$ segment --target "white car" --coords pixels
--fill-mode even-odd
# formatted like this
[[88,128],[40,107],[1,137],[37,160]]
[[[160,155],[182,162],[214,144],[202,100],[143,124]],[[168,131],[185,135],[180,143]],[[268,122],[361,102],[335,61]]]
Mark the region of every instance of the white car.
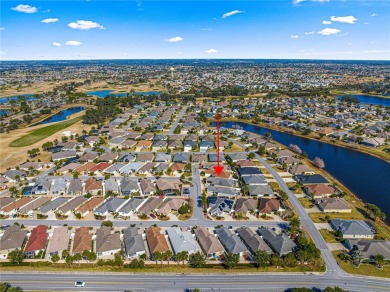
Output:
[[84,282],[79,281],[75,282],[75,287],[84,287],[85,286],[85,282]]

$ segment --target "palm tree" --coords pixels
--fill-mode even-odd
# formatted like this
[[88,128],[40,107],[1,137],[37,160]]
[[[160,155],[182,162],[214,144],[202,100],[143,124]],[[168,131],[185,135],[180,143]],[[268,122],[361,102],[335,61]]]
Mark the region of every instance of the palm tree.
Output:
[[167,251],[163,254],[164,258],[164,259],[168,261],[168,267],[169,265],[170,260],[173,255],[172,251],[170,250]]

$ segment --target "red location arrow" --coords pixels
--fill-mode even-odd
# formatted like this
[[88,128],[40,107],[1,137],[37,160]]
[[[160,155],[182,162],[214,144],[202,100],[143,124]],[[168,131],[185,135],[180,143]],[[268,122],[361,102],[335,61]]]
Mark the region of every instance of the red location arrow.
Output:
[[218,112],[216,113],[216,117],[217,135],[217,159],[218,165],[213,167],[215,171],[218,176],[220,175],[224,168],[224,166],[222,165],[220,165],[220,119],[219,121],[220,117]]

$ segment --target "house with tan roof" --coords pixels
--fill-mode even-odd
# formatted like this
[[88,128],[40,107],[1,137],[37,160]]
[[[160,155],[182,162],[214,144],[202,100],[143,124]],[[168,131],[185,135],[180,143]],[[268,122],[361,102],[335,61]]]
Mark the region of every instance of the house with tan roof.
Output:
[[73,170],[73,172],[78,172],[76,173],[82,174],[84,172],[86,173],[87,172],[92,168],[96,166],[96,163],[92,162],[86,162],[85,164],[81,165]]
[[186,163],[172,163],[170,167],[169,168],[172,172],[174,175],[178,175],[179,173],[183,172],[186,166]]
[[146,196],[152,195],[156,192],[156,188],[153,182],[149,179],[142,179],[140,182],[140,187],[143,195]]
[[153,142],[149,140],[141,140],[137,143],[136,147],[136,151],[139,152],[144,149],[150,149],[151,146]]
[[68,250],[69,245],[70,233],[68,232],[68,228],[64,226],[65,227],[56,227],[54,230],[48,245],[46,252],[50,257],[54,254],[56,254],[61,255],[64,250]]
[[344,199],[338,198],[324,198],[317,200],[316,203],[318,207],[322,212],[335,213],[351,213],[352,209]]
[[26,230],[22,230],[20,226],[14,225],[12,225],[6,229],[3,235],[0,240],[0,259],[6,259],[9,253],[12,251],[21,249],[25,240],[28,231]]
[[207,256],[208,257],[213,257],[222,255],[225,251],[222,245],[214,234],[209,231],[207,227],[203,227],[197,226],[194,230],[195,235],[198,242],[203,251]]
[[97,195],[98,193],[102,191],[102,181],[98,181],[94,178],[93,177],[89,177],[85,182],[85,193],[89,193],[93,195]]
[[98,197],[96,198],[92,198],[89,200],[84,204],[77,209],[76,212],[80,213],[83,218],[88,212],[93,210],[101,204],[103,203],[104,199],[103,197]]
[[32,213],[34,210],[38,210],[37,209],[51,200],[49,197],[40,197],[38,198],[19,209],[18,213],[24,215]]
[[180,207],[187,203],[188,205],[188,200],[184,198],[179,198],[173,197],[175,198],[168,198],[165,200],[164,201],[157,210],[156,213],[160,214],[167,215],[173,211],[178,211]]
[[317,198],[329,197],[330,196],[336,192],[336,190],[334,187],[324,184],[313,184],[309,185],[305,185],[304,189],[307,195]]
[[91,251],[92,249],[92,236],[93,236],[89,231],[89,227],[80,227],[75,230],[74,240],[73,245],[73,249],[72,253],[74,254],[81,253],[86,250]]
[[291,174],[296,175],[303,175],[314,174],[314,172],[311,168],[306,165],[302,164],[297,164],[290,166],[289,170],[288,170]]
[[235,206],[234,213],[237,216],[246,216],[248,212],[252,212],[256,213],[258,209],[258,199],[247,198],[245,197],[241,197],[239,198],[238,198]]
[[164,195],[175,195],[178,191],[180,192],[181,181],[178,179],[170,179],[159,178],[156,182],[158,189],[162,191]]
[[150,197],[146,199],[146,200],[138,210],[138,213],[141,214],[148,214],[157,210],[157,209],[163,201],[163,198],[157,197]]
[[12,215],[17,213],[20,208],[34,200],[33,198],[25,197],[22,198],[4,207],[0,210],[0,214],[7,215]]
[[33,257],[37,255],[41,251],[43,252],[45,249],[48,236],[47,230],[47,226],[43,225],[39,225],[33,229],[30,236],[25,248],[24,253],[26,257]]
[[159,227],[151,226],[146,229],[146,237],[150,253],[151,258],[153,257],[153,253],[157,252],[161,252],[163,253],[169,250],[170,250],[167,240],[164,234],[161,234],[161,230]]

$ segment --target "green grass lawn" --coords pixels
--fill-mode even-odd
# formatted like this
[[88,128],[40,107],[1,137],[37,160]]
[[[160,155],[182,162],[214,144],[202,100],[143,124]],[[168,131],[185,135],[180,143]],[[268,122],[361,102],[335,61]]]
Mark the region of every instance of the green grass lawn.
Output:
[[32,145],[56,133],[57,132],[62,130],[82,120],[82,116],[81,116],[59,123],[58,123],[45,127],[35,130],[13,141],[8,145],[11,147],[23,147]]
[[328,230],[324,229],[320,229],[319,231],[323,237],[326,242],[331,243],[336,243],[338,242],[334,236],[334,235],[331,234]]
[[314,204],[308,199],[306,198],[298,198],[298,199],[304,208],[309,208],[313,207]]
[[383,277],[390,278],[390,267],[388,266],[384,266],[383,270],[378,269],[372,264],[361,264],[359,268],[354,268],[351,263],[350,261],[345,262],[339,259],[337,255],[341,252],[339,251],[332,251],[333,254],[340,266],[344,271],[350,274],[364,275],[368,276]]

